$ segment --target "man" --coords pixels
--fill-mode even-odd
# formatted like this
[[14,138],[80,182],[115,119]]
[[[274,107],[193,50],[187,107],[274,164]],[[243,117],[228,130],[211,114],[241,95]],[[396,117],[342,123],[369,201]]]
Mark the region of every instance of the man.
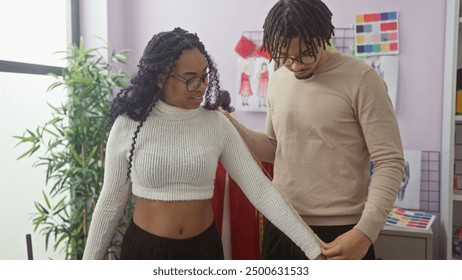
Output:
[[[322,254],[329,259],[375,259],[372,243],[376,240],[396,197],[403,176],[404,164],[402,146],[396,118],[384,83],[373,68],[355,58],[336,52],[330,52],[325,49],[334,33],[334,28],[331,21],[332,14],[326,5],[319,0],[280,0],[271,9],[264,23],[264,47],[280,67],[270,79],[268,87],[268,98],[267,129],[266,133],[250,130],[228,116],[256,157],[262,161],[274,162],[274,183],[322,241]],[[304,254],[280,231],[268,222],[265,226],[262,259],[305,259]],[[373,161],[373,175],[370,177],[370,165]]]

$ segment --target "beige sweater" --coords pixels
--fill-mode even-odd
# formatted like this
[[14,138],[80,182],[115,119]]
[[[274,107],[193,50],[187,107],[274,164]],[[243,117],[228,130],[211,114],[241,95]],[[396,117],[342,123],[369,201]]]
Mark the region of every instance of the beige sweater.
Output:
[[[402,146],[397,121],[384,82],[371,67],[355,58],[334,52],[331,59],[315,71],[312,78],[305,80],[297,80],[289,70],[282,66],[270,79],[268,90],[267,132],[263,133],[247,129],[234,120],[232,122],[256,157],[266,162],[274,162],[274,182],[281,192],[292,204],[308,225],[344,225],[357,223],[356,228],[375,241],[395,200],[403,176],[404,164]],[[374,162],[374,172],[371,178],[369,171],[370,161]]]

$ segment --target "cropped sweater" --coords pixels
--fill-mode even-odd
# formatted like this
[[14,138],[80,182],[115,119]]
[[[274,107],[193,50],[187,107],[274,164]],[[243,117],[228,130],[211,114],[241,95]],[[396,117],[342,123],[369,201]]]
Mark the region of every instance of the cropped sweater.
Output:
[[123,115],[117,118],[110,132],[107,144],[104,183],[93,215],[83,259],[102,259],[114,234],[130,194],[147,199],[163,201],[185,201],[210,199],[212,196],[217,165],[220,160],[231,177],[235,180],[252,204],[267,218],[279,228],[303,250],[308,258],[315,259],[320,253],[319,240],[294,209],[280,194],[270,181],[262,172],[234,127],[221,113],[200,108],[192,110],[181,109],[158,101],[142,127],[137,138],[129,181],[126,180],[132,139],[138,123]]

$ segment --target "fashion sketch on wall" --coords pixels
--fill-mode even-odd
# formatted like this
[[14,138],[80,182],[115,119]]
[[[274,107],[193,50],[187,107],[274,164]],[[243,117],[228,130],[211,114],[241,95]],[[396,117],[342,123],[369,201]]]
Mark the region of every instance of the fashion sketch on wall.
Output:
[[242,111],[259,111],[266,112],[267,101],[266,103],[268,81],[274,70],[274,62],[270,63],[268,59],[258,56],[251,56],[247,58],[238,57],[238,92],[236,100],[235,98],[236,109]]
[[397,198],[394,204],[395,207],[406,209],[420,209],[420,194],[421,172],[421,168],[422,152],[419,150],[404,150],[405,166],[405,173],[401,183]]

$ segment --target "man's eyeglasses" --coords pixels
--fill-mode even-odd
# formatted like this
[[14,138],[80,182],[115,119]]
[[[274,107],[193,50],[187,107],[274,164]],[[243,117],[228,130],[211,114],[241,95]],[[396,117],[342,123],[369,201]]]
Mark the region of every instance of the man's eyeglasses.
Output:
[[290,66],[296,61],[304,65],[308,65],[312,64],[316,62],[317,56],[311,56],[307,55],[301,56],[291,56],[281,55],[273,60],[278,61],[279,65]]
[[189,79],[183,79],[178,77],[174,75],[169,75],[172,77],[186,84],[187,90],[193,92],[197,90],[200,86],[202,82],[207,86],[209,83],[215,79],[215,72],[211,70],[208,71],[208,72],[201,76],[195,76]]

